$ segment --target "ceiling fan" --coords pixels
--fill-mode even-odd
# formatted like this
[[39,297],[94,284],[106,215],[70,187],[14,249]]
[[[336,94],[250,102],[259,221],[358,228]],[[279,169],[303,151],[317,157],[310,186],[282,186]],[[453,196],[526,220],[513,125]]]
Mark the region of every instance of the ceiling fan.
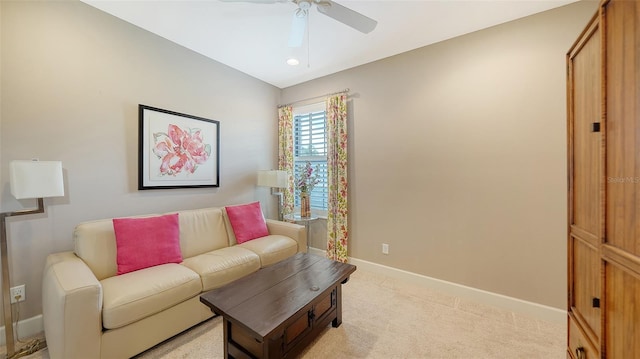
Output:
[[318,12],[330,17],[365,34],[370,32],[375,29],[378,22],[362,14],[330,0],[220,0],[224,2],[246,2],[264,4],[282,3],[291,2],[297,5],[297,9],[294,11],[291,30],[289,40],[289,47],[300,47],[302,44],[306,26],[308,13],[311,7],[315,4]]

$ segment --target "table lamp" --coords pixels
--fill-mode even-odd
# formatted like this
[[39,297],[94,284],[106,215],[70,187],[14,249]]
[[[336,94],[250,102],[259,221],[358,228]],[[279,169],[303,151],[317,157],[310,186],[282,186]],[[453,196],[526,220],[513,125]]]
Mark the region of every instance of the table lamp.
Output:
[[278,196],[278,220],[283,221],[282,205],[283,207],[283,193],[279,189],[288,187],[288,174],[286,171],[278,170],[259,170],[257,176],[257,186],[271,187],[271,194]]
[[[10,162],[9,170],[11,194],[17,199],[27,199],[32,198],[37,199],[38,208],[0,213],[0,246],[2,266],[2,288],[7,358],[13,358],[31,353],[16,353],[15,349],[10,291],[10,281],[7,244],[6,225],[6,218],[15,216],[44,213],[44,205],[43,198],[50,197],[64,196],[64,189],[62,165],[60,161],[41,161],[15,160]],[[31,348],[32,353],[40,348]]]

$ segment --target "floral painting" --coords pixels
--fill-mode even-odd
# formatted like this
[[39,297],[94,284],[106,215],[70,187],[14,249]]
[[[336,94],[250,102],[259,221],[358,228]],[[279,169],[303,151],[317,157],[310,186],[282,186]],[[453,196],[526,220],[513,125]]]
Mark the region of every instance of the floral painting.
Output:
[[153,189],[191,187],[218,187],[219,151],[219,125],[218,121],[140,105],[139,110],[139,189]]
[[199,164],[203,164],[208,160],[211,153],[211,144],[207,144],[203,142],[200,129],[193,129],[189,128],[183,129],[174,124],[169,124],[167,132],[158,132],[153,134],[154,141],[153,152],[161,161],[159,171],[161,176],[168,175],[176,176],[182,172],[183,170],[192,174],[197,170]]

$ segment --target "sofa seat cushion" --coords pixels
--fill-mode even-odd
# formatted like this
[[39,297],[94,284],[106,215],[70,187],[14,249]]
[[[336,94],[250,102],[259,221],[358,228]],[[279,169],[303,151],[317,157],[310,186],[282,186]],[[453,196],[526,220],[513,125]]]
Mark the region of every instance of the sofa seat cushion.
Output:
[[236,246],[232,246],[219,249],[192,257],[184,260],[182,264],[201,276],[203,291],[215,289],[254,272],[260,269],[260,259],[257,254],[247,249]]
[[103,304],[102,313],[103,327],[107,329],[119,328],[162,311],[197,295],[201,293],[202,287],[200,279],[197,273],[179,264],[170,263],[143,269],[105,279],[100,282],[103,289]]
[[294,255],[298,252],[298,245],[296,241],[289,237],[280,235],[270,235],[259,238],[237,245],[239,247],[245,248],[255,253],[260,257],[261,267],[264,267],[275,263]]

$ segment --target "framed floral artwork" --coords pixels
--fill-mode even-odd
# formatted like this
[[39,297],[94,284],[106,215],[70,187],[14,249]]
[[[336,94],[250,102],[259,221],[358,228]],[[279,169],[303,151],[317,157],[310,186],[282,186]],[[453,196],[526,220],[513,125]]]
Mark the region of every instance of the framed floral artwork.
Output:
[[199,117],[151,107],[139,104],[139,165],[138,190],[179,188],[192,187],[219,187],[219,121]]

